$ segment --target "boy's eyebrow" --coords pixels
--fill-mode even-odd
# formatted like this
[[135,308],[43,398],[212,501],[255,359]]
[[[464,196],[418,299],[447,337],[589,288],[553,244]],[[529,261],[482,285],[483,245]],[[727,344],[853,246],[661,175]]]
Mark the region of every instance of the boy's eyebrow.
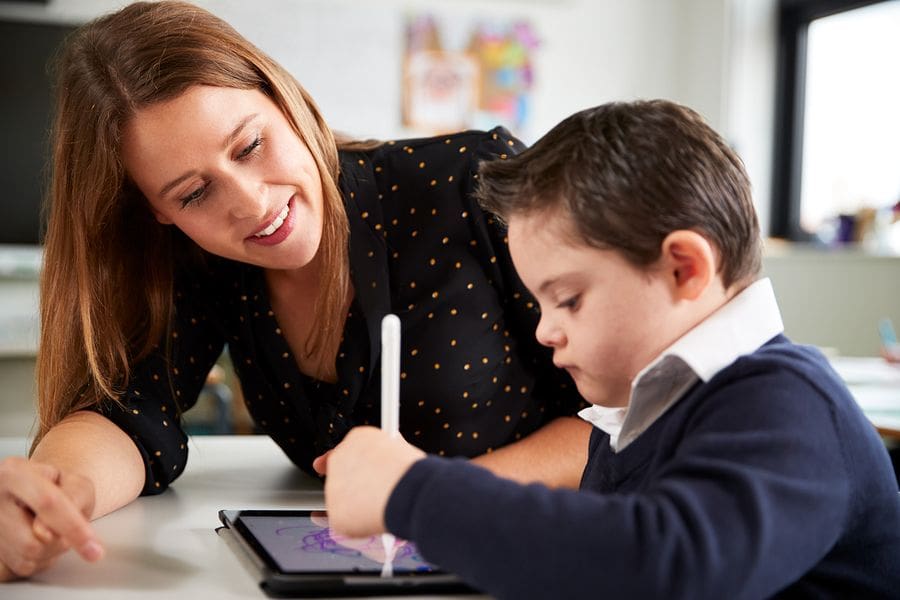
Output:
[[568,271],[557,275],[556,275],[542,282],[538,288],[537,293],[545,293],[555,286],[559,286],[569,284],[577,284],[580,279],[580,274],[576,271]]
[[[223,143],[223,149],[226,149],[240,134],[245,127],[249,123],[254,119],[259,116],[259,113],[254,113],[242,119],[226,137]],[[198,172],[191,170],[164,185],[159,193],[159,197],[165,197],[172,189],[185,180],[193,176]]]
[[543,293],[554,286],[560,283],[560,281],[566,278],[568,274],[563,275],[554,277],[550,279],[544,281],[538,288],[538,292]]

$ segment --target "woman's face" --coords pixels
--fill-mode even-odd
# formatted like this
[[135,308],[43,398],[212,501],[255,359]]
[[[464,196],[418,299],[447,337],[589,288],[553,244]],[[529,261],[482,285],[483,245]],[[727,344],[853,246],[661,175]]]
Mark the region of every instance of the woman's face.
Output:
[[124,129],[123,148],[126,170],[147,199],[159,223],[175,225],[202,248],[216,255],[270,269],[295,269],[308,265],[320,246],[323,224],[323,198],[320,174],[308,148],[294,132],[281,110],[259,90],[196,86],[176,98],[140,109]]

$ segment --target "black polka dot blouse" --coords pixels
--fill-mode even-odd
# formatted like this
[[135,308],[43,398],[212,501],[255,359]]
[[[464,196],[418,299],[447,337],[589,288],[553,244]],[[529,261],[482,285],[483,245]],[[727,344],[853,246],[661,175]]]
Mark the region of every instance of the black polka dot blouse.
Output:
[[353,425],[380,424],[380,328],[382,316],[393,311],[402,322],[400,430],[407,440],[430,453],[474,457],[522,438],[557,416],[573,414],[585,404],[567,375],[552,365],[550,352],[533,338],[540,312],[513,270],[502,224],[479,208],[472,197],[480,161],[503,159],[522,150],[521,143],[500,127],[489,132],[468,132],[433,138],[389,142],[369,152],[341,152],[340,188],[349,217],[351,277],[355,290],[337,359],[338,383],[319,382],[301,373],[269,303],[262,268],[211,257],[203,271],[189,273],[176,288],[176,318],[168,341],[169,359],[161,352],[135,366],[121,407],[113,403],[98,408],[132,437],[144,458],[147,473],[143,494],[159,493],[183,471],[187,458],[186,436],[179,424],[179,414],[194,405],[211,367],[227,345],[249,411],[259,429],[272,437],[296,465],[310,473],[312,459],[336,445]]

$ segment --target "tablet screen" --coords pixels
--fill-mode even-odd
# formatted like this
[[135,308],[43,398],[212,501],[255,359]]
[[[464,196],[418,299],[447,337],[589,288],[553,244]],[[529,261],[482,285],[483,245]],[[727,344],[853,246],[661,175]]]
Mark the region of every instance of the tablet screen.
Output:
[[[358,539],[343,537],[331,532],[326,516],[318,514],[264,515],[242,512],[237,520],[256,541],[283,573],[333,573],[350,572],[378,574],[382,572],[385,554],[381,535]],[[437,572],[437,567],[426,562],[412,543],[397,539],[395,543],[395,551],[392,565],[394,574]]]

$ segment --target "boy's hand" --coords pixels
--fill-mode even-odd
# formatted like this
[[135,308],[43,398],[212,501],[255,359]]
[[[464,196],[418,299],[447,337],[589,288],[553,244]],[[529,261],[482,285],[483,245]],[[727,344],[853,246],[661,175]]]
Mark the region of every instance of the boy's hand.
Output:
[[63,473],[53,466],[17,457],[10,457],[0,461],[0,572],[0,582],[32,575],[49,567],[60,554],[72,547],[85,559],[92,562],[102,558],[103,550],[93,532],[88,520],[94,505],[94,489],[90,481],[78,475]]
[[323,476],[327,476],[327,470],[328,458],[331,453],[331,449],[313,460],[312,467],[318,475]]
[[[425,453],[409,444],[399,437],[392,437],[375,427],[358,427],[351,430],[340,444],[327,454],[327,478],[325,484],[325,497],[329,520],[333,531],[353,538],[385,532],[384,514],[389,497],[396,485],[412,464],[424,457]],[[322,464],[322,471],[326,471],[326,466]]]

